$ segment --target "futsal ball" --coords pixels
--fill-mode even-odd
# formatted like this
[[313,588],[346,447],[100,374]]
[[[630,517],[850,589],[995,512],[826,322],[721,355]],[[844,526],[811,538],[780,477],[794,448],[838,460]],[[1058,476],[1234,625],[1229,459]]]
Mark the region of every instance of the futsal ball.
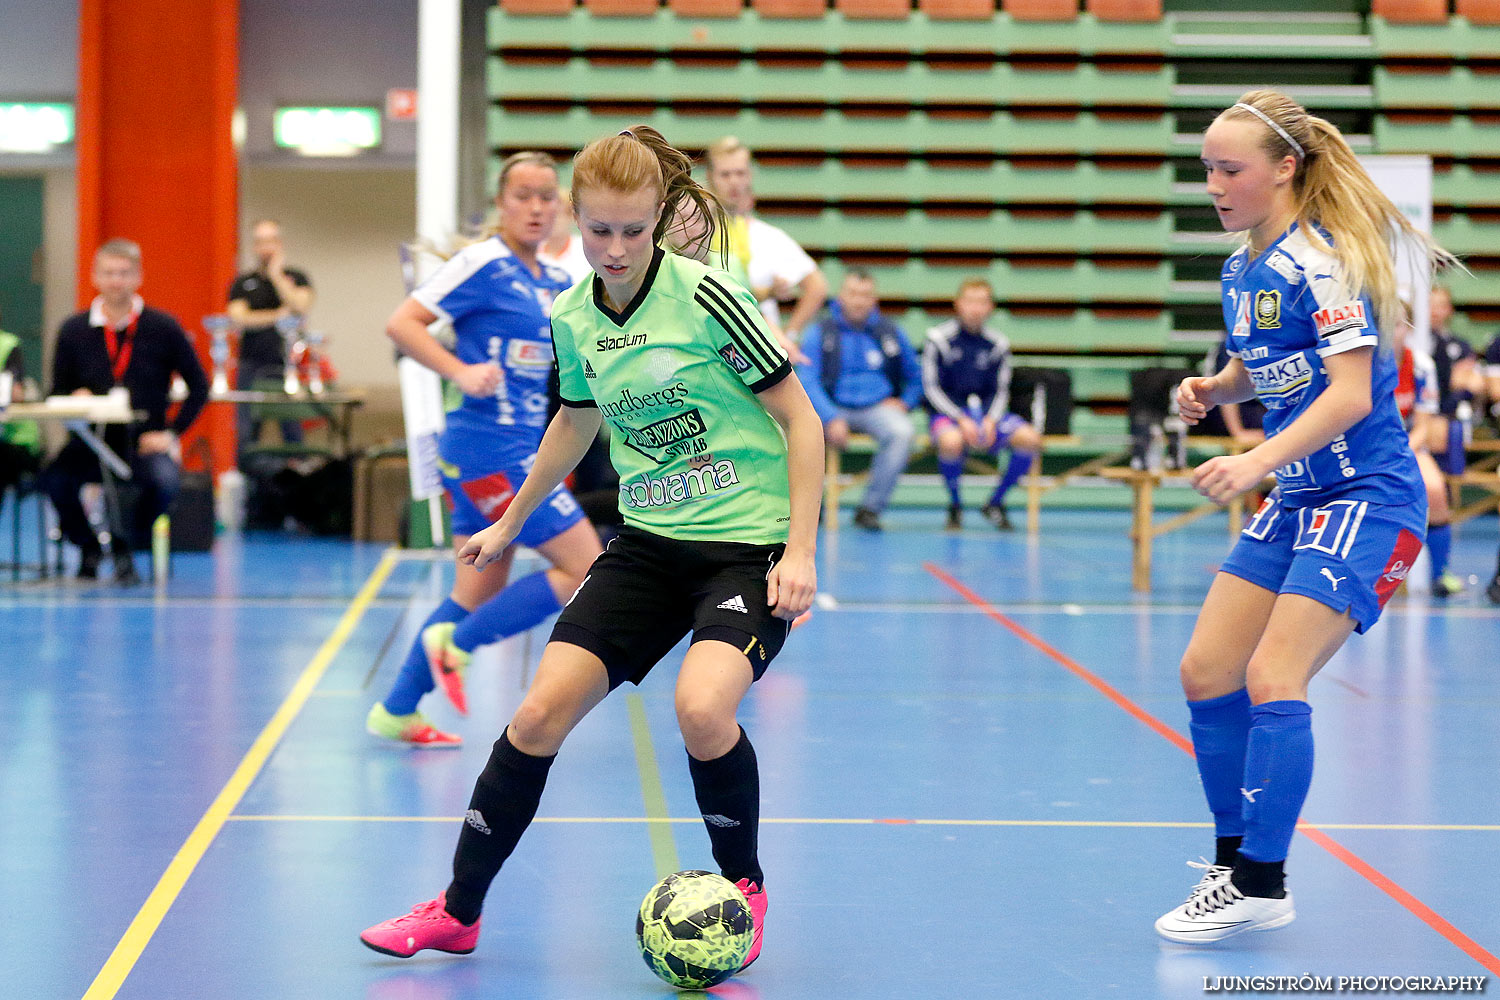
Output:
[[680,871],[661,880],[645,895],[636,920],[636,939],[647,966],[664,981],[681,989],[702,990],[722,982],[740,969],[753,942],[753,918],[746,898],[734,884],[720,875],[704,871]]

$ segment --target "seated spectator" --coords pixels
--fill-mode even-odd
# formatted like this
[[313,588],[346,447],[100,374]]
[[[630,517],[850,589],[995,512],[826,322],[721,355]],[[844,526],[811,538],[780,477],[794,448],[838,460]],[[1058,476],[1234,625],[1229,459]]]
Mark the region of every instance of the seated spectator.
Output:
[[[88,310],[69,317],[61,326],[53,358],[52,394],[101,395],[120,385],[128,389],[131,409],[145,413],[144,419],[132,425],[112,425],[105,431],[104,442],[132,467],[132,480],[141,493],[134,524],[124,525],[124,537],[110,536],[117,583],[128,585],[140,581],[131,556],[131,536],[147,538],[150,524],[170,507],[179,487],[179,437],[192,423],[208,399],[209,382],[183,329],[171,315],[148,307],[136,293],[142,282],[140,249],[134,242],[116,239],[103,244],[95,255],[91,280],[99,294]],[[79,494],[83,483],[101,481],[99,459],[79,436],[73,435],[43,473],[43,484],[57,512],[63,536],[80,549],[79,578],[95,579],[102,557],[100,542],[84,511]],[[170,426],[167,421],[168,395],[174,374],[182,377],[189,390]]]
[[1011,368],[1009,340],[989,323],[995,308],[991,285],[977,278],[962,282],[954,303],[955,317],[929,330],[923,347],[922,376],[927,406],[931,414],[930,432],[937,451],[939,467],[951,496],[946,525],[951,531],[961,527],[960,479],[966,455],[971,451],[995,456],[1006,447],[1011,453],[996,488],[982,509],[983,517],[1002,531],[1012,528],[1004,503],[1006,493],[1027,473],[1040,449],[1041,436],[1023,417],[1009,411]]
[[847,271],[835,301],[807,327],[801,347],[807,360],[798,366],[800,377],[824,426],[828,446],[841,450],[846,449],[851,431],[870,434],[878,444],[867,487],[853,518],[854,525],[871,532],[881,531],[880,517],[910,456],[914,433],[909,413],[922,399],[921,373],[914,350],[900,327],[879,313],[875,278],[866,269],[852,268]]
[[[40,441],[39,429],[34,422],[17,420],[0,424],[0,494],[19,483],[23,476],[37,470],[39,463]],[[9,399],[4,402],[23,402],[25,397],[25,367],[19,337],[0,328],[0,371],[9,375]],[[5,379],[0,379],[0,387],[4,384]]]
[[1443,286],[1434,286],[1429,293],[1429,316],[1439,409],[1428,422],[1426,446],[1440,466],[1451,472],[1462,472],[1464,464],[1463,446],[1465,427],[1473,417],[1473,400],[1484,393],[1484,382],[1475,350],[1467,341],[1452,332],[1451,323],[1454,313],[1450,292]]

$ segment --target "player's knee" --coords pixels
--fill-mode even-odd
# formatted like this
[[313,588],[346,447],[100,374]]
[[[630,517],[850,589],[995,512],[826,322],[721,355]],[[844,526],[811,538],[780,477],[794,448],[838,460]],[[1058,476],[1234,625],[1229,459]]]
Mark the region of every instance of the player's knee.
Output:
[[536,756],[548,756],[557,752],[567,734],[573,713],[566,707],[529,694],[517,709],[508,726],[508,732],[511,743],[523,752]]
[[1264,659],[1253,658],[1247,668],[1246,689],[1252,704],[1259,705],[1268,702],[1290,700],[1305,700],[1306,694],[1305,684],[1300,677],[1289,676],[1285,670]]
[[702,692],[678,691],[676,698],[676,712],[683,739],[690,750],[701,747],[715,745],[727,734],[736,733],[738,729],[733,708],[725,706],[720,700]]
[[1013,451],[1035,455],[1041,448],[1041,439],[1037,431],[1028,425],[1017,430],[1011,437],[1009,444]]
[[1223,672],[1222,664],[1213,658],[1202,654],[1198,649],[1190,645],[1181,659],[1179,668],[1180,680],[1185,697],[1190,701],[1197,701],[1227,693],[1219,690],[1223,685],[1221,677]]
[[936,447],[940,458],[947,461],[951,461],[962,457],[964,450],[964,444],[961,434],[956,431],[949,429],[939,432],[936,438]]

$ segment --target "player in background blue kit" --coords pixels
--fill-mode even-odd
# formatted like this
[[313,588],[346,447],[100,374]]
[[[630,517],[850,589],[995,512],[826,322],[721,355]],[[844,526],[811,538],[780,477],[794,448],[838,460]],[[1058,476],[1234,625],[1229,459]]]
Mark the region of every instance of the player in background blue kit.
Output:
[[1352,633],[1371,627],[1420,551],[1426,520],[1425,490],[1395,404],[1396,365],[1388,341],[1379,334],[1401,318],[1391,244],[1403,240],[1436,265],[1455,261],[1414,229],[1365,173],[1337,128],[1275,91],[1258,89],[1219,115],[1205,133],[1202,151],[1209,194],[1225,230],[1245,233],[1245,244],[1226,260],[1221,279],[1230,361],[1216,376],[1185,378],[1176,393],[1183,419],[1196,424],[1213,406],[1257,397],[1266,406],[1264,442],[1240,455],[1213,457],[1193,472],[1194,488],[1221,504],[1248,491],[1274,472],[1279,486],[1248,524],[1211,585],[1180,667],[1198,770],[1215,823],[1216,857],[1186,902],[1156,920],[1157,933],[1173,942],[1202,943],[1290,924],[1296,913],[1284,883],[1284,861],[1312,777],[1313,745],[1307,684]]
[[[501,165],[498,233],[453,255],[399,306],[388,323],[388,334],[406,354],[458,386],[462,401],[448,412],[440,446],[443,479],[452,512],[455,552],[475,533],[501,517],[530,470],[549,416],[549,383],[554,363],[549,320],[552,301],[572,283],[563,269],[537,261],[538,249],[551,233],[560,201],[555,161],[544,153],[525,152],[512,155]],[[374,735],[415,746],[452,746],[461,742],[457,736],[437,730],[417,708],[420,698],[439,684],[461,714],[468,711],[463,678],[472,650],[534,626],[558,610],[580,584],[601,547],[597,535],[566,488],[559,485],[527,521],[517,540],[539,551],[553,566],[507,585],[511,550],[502,555],[500,572],[483,573],[458,562],[453,592],[426,620],[390,692],[370,710],[365,728]],[[451,353],[427,331],[441,317],[452,324],[457,342]]]
[[938,465],[950,495],[946,526],[950,531],[961,527],[962,505],[959,488],[966,452],[971,449],[994,456],[1007,446],[1012,452],[993,492],[981,512],[999,530],[1012,530],[1003,500],[1010,488],[1022,479],[1041,449],[1041,436],[1024,418],[1009,411],[1011,353],[1008,337],[987,323],[995,309],[992,287],[981,278],[962,281],[955,300],[955,317],[928,330],[922,353],[922,382],[927,405],[931,413],[930,434],[938,453]]

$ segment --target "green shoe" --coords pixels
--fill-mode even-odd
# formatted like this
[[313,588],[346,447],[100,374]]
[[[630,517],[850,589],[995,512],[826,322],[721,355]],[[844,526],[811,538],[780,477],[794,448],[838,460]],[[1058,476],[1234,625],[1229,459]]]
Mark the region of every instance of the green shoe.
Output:
[[472,655],[458,647],[453,642],[456,623],[443,622],[429,626],[422,632],[421,641],[434,682],[462,716],[468,712],[464,680]]
[[1433,595],[1440,598],[1445,598],[1459,594],[1465,589],[1463,581],[1451,571],[1446,571],[1433,583],[1432,590]]
[[390,741],[404,743],[418,747],[456,747],[462,744],[462,737],[435,729],[421,712],[415,711],[409,714],[396,716],[390,713],[381,702],[376,702],[368,713],[365,727],[368,733]]

